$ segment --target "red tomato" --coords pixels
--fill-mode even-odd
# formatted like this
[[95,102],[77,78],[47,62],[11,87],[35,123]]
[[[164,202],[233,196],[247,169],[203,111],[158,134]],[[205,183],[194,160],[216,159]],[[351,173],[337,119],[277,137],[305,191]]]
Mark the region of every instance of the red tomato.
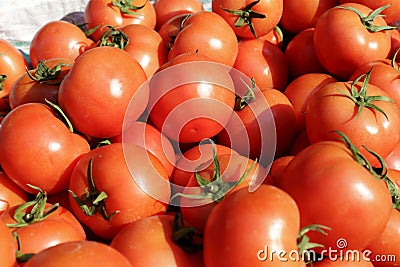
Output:
[[238,37],[251,38],[256,38],[264,35],[273,30],[275,26],[277,26],[281,18],[283,9],[283,1],[281,0],[226,0],[214,0],[212,3],[212,10],[224,18],[235,32]]
[[176,37],[173,45],[169,53],[168,58],[171,59],[182,53],[198,53],[203,54],[211,58],[217,62],[231,66],[234,64],[238,51],[238,42],[235,33],[224,19],[216,13],[207,11],[202,11],[194,14],[187,19],[182,26],[181,30]]
[[[369,154],[367,156],[364,146],[374,151],[379,155],[384,158],[394,151],[400,142],[400,108],[393,102],[388,101],[389,97],[384,91],[364,80],[363,82],[357,80],[353,82],[336,82],[327,84],[314,93],[308,102],[306,109],[305,120],[306,130],[310,143],[314,143],[325,140],[337,140],[337,134],[331,132],[336,130],[341,131],[353,141],[355,146],[359,148],[375,166],[378,161]],[[385,99],[373,101],[369,96],[382,96],[386,97]],[[348,97],[360,94],[354,98],[355,102]],[[367,103],[369,101],[378,108],[376,109]]]
[[173,215],[156,215],[140,219],[128,225],[117,234],[113,239],[110,246],[125,255],[131,263],[133,267],[154,267],[177,266],[187,266],[200,267],[204,266],[201,251],[193,253],[189,253],[183,250],[178,244],[173,241],[174,229],[176,226]]
[[[393,58],[396,52],[396,51],[400,49],[400,29],[396,29],[398,30],[394,30],[390,31],[391,35],[391,51],[388,57],[389,58]],[[394,60],[396,60],[396,62],[400,62],[400,58],[398,57]]]
[[337,0],[312,0],[301,2],[303,1],[289,0],[283,0],[283,8],[282,17],[280,21],[280,26],[285,30],[292,33],[297,33],[307,29],[315,26],[316,22],[321,15],[327,10],[334,7],[339,4]]
[[130,1],[120,0],[91,0],[87,2],[84,12],[84,20],[88,29],[94,29],[98,27],[89,37],[98,42],[103,32],[107,29],[107,26],[118,27],[122,27],[131,24],[142,24],[154,29],[156,24],[156,13],[153,4],[147,0],[134,0]]
[[284,39],[283,33],[281,29],[277,26],[273,29],[273,30],[264,35],[259,37],[259,39],[266,40],[276,45],[280,48],[282,48]]
[[295,202],[287,193],[273,186],[267,185],[261,185],[255,192],[249,193],[246,188],[241,189],[229,195],[213,209],[207,221],[204,233],[204,258],[205,266],[211,267],[218,266],[230,266],[234,267],[251,266],[301,266],[300,261],[294,261],[287,257],[287,261],[282,261],[277,258],[277,254],[271,256],[270,251],[297,251],[297,245],[296,241],[299,230],[299,211]]
[[142,114],[145,109],[147,104],[148,90],[139,90],[145,82],[147,78],[145,72],[138,62],[131,57],[128,53],[118,48],[112,47],[96,47],[82,54],[76,61],[68,74],[61,83],[59,89],[58,100],[61,107],[69,118],[76,129],[80,132],[92,137],[105,138],[113,137],[122,133],[122,126],[125,114],[131,99],[135,96],[137,103],[135,107],[135,112],[129,115],[132,121],[136,120]]
[[23,190],[8,177],[4,172],[0,171],[0,199],[3,203],[3,206],[0,207],[0,215],[7,209],[3,209],[4,206],[6,208],[11,207],[20,204],[25,203],[28,199],[28,194]]
[[[145,149],[135,145],[115,143],[94,149],[80,158],[72,171],[69,189],[71,193],[70,198],[71,208],[78,219],[98,236],[103,239],[110,240],[126,225],[141,218],[157,214],[164,214],[168,205],[156,199],[144,192],[136,181],[134,175],[139,172],[143,175],[147,175],[142,179],[150,179],[153,172],[157,174],[167,181],[168,177],[164,168],[161,164],[152,154],[146,153]],[[166,182],[163,190],[163,194],[169,197],[170,191],[169,186]],[[101,193],[106,194],[105,198],[96,203],[96,199]],[[84,204],[92,210],[90,212],[82,210]],[[82,202],[80,206],[75,199],[73,194]],[[136,161],[132,163],[133,157],[136,157]],[[130,169],[133,163],[135,170]],[[151,163],[147,160],[150,159]]]
[[275,185],[280,183],[280,180],[284,171],[287,166],[291,161],[294,157],[295,156],[290,155],[288,156],[286,156],[280,157],[274,160],[272,163],[269,174],[271,176],[272,180],[272,185]]
[[174,43],[176,37],[180,31],[181,30],[181,26],[184,20],[186,20],[190,15],[191,17],[192,13],[183,13],[181,14],[173,17],[166,21],[158,30],[158,32],[162,38],[164,43],[168,50],[171,49]]
[[244,40],[239,43],[239,51],[234,66],[234,68],[242,72],[249,77],[254,79],[257,85],[261,90],[274,88],[283,91],[288,81],[288,68],[287,59],[284,53],[275,45],[267,41],[258,39],[251,40]]
[[385,158],[385,161],[390,169],[400,170],[400,146],[399,144],[389,156]]
[[13,237],[5,223],[1,222],[0,223],[0,234],[1,238],[0,240],[1,244],[0,255],[2,266],[7,267],[17,267],[18,265],[16,259],[16,250],[14,237]]
[[[296,202],[300,211],[301,227],[316,223],[331,228],[326,235],[316,232],[309,232],[310,240],[327,248],[349,250],[363,250],[380,235],[389,219],[392,208],[392,200],[385,183],[377,178],[368,170],[371,166],[364,166],[356,161],[355,154],[359,152],[349,145],[345,145],[337,141],[325,141],[310,145],[294,157],[286,167],[280,180],[278,186],[290,195]],[[344,223],[343,218],[356,217],[357,221]],[[338,246],[340,240],[345,240],[347,246]],[[323,248],[315,248],[315,252],[320,252]],[[376,217],[376,210],[380,210],[380,215]]]
[[57,118],[54,110],[48,106],[40,103],[29,103],[17,107],[11,111],[1,123],[0,132],[0,163],[5,173],[24,190],[31,193],[37,192],[26,184],[30,184],[41,188],[49,194],[57,193],[67,189],[70,175],[73,166],[80,155],[89,151],[89,143],[81,136],[70,132],[66,126],[61,120]]
[[391,5],[386,8],[386,9],[382,11],[383,17],[388,24],[390,24],[400,20],[400,5],[399,1],[393,0],[379,0],[375,1],[363,0],[339,0],[340,4],[353,2],[351,3],[357,3],[365,5],[372,9],[376,9],[382,7],[386,5]]
[[325,73],[326,71],[322,66],[319,61],[315,53],[313,42],[314,28],[308,28],[296,34],[289,42],[285,50],[285,54],[288,62],[289,74],[291,80],[308,73]]
[[301,151],[310,145],[306,130],[302,132],[298,133],[295,139],[292,144],[291,148],[290,149],[289,155],[296,155]]
[[167,21],[173,17],[181,14],[194,13],[198,12],[203,11],[203,5],[201,1],[197,0],[183,0],[185,1],[179,0],[154,0],[154,6],[156,13],[157,19],[156,28],[158,29]]
[[[315,27],[314,40],[314,44],[315,52],[321,64],[328,72],[342,80],[347,80],[354,71],[361,65],[369,61],[385,59],[389,54],[391,46],[391,36],[390,31],[383,30],[375,32],[371,32],[364,24],[360,16],[366,19],[373,11],[366,6],[354,3],[348,3],[330,9],[320,16]],[[380,16],[376,16],[371,22],[366,23],[376,26],[387,26],[385,20]],[[360,12],[359,16],[354,10],[348,10],[348,8],[354,8]]]
[[52,21],[47,23],[38,29],[31,41],[30,46],[29,55],[32,66],[36,68],[39,62],[39,61],[57,58],[62,58],[74,60],[81,54],[94,46],[94,42],[86,36],[84,32],[77,26],[68,22],[60,20],[61,21]]
[[327,74],[319,73],[307,73],[309,74],[304,74],[298,77],[289,83],[289,85],[285,88],[284,93],[292,104],[296,117],[296,127],[298,132],[305,131],[305,109],[310,98],[315,92],[325,85],[332,82],[336,82],[337,80],[331,76]]
[[99,242],[82,240],[84,241],[67,242],[47,249],[33,256],[23,267],[34,267],[38,266],[45,267],[66,266],[85,267],[92,265],[99,267],[132,267],[127,258],[110,246]]
[[44,104],[46,99],[52,102],[56,102],[58,93],[59,85],[64,77],[69,71],[74,61],[70,59],[49,59],[39,63],[39,67],[33,69],[19,77],[13,85],[10,91],[9,99],[11,108],[14,108],[22,104],[35,102]]
[[[216,63],[211,59],[203,54],[191,53],[186,53],[178,56],[162,66],[160,71],[150,80],[150,100],[147,108],[150,114],[150,118],[158,130],[173,140],[185,143],[199,142],[204,139],[213,137],[221,131],[233,112],[235,97],[232,80],[230,73],[231,67]],[[168,83],[164,82],[173,77],[176,77]]]

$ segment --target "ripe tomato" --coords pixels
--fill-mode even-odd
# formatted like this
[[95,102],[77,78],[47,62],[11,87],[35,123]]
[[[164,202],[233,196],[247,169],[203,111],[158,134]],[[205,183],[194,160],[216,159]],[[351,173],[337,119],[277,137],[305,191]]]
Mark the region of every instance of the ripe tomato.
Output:
[[58,98],[59,104],[71,121],[71,122],[78,131],[91,137],[108,138],[121,134],[124,117],[129,104],[134,95],[138,100],[135,109],[135,113],[129,115],[132,121],[136,120],[142,114],[145,109],[147,104],[148,90],[139,90],[140,86],[145,83],[147,78],[145,72],[138,62],[131,57],[128,53],[118,48],[112,47],[96,47],[82,54],[76,61],[68,74],[60,84]]
[[89,37],[98,42],[103,32],[108,28],[105,26],[110,26],[119,28],[131,24],[143,24],[153,29],[155,28],[156,22],[156,13],[153,4],[147,0],[132,0],[128,1],[122,0],[91,0],[87,2],[84,12],[84,19],[86,26],[89,30],[98,27]]
[[389,156],[385,158],[385,161],[390,169],[400,170],[400,146],[399,144]]
[[[230,73],[231,67],[216,63],[208,57],[199,53],[185,53],[174,58],[162,66],[160,70],[150,81],[150,98],[148,108],[150,118],[158,130],[173,140],[185,143],[199,142],[204,139],[211,138],[220,132],[228,121],[233,111],[235,100],[235,95],[232,80]],[[176,78],[167,83],[165,81],[169,80],[171,76]]]
[[133,267],[137,266],[146,267],[183,266],[188,266],[199,267],[204,266],[201,251],[193,253],[189,253],[185,251],[173,240],[174,232],[174,228],[177,226],[173,215],[156,215],[140,219],[128,225],[117,234],[113,239],[110,246],[125,255],[131,263]]
[[227,21],[238,37],[247,38],[256,38],[264,35],[273,30],[275,26],[277,26],[281,18],[283,9],[283,0],[240,0],[242,1],[234,0],[214,0],[212,3],[212,8],[213,12],[217,13]]
[[271,256],[270,251],[283,251],[287,252],[297,250],[297,245],[296,241],[299,230],[299,211],[295,202],[287,193],[273,186],[267,185],[261,185],[255,192],[249,193],[247,189],[243,188],[229,195],[213,209],[207,221],[204,233],[204,258],[205,266],[211,267],[218,266],[230,266],[234,267],[251,266],[301,266],[299,261],[295,261],[287,257],[287,261],[281,261],[277,258],[277,254]]
[[296,155],[305,148],[309,146],[310,144],[306,131],[301,131],[303,132],[298,133],[294,140],[290,149],[289,155]]
[[[385,21],[381,16],[375,15],[373,19],[370,16],[373,10],[363,5],[354,3],[347,3],[330,9],[320,16],[316,24],[313,43],[314,43],[315,52],[322,66],[330,73],[340,79],[347,80],[354,71],[361,65],[369,61],[385,59],[389,54],[391,46],[391,36],[390,31],[384,30],[373,32],[373,26],[384,27],[388,27]],[[373,20],[367,23],[362,23],[368,19]],[[364,24],[369,25],[374,25],[367,28]],[[357,10],[360,14],[348,8]]]
[[[337,135],[331,132],[337,130],[342,132],[349,137],[360,150],[365,154],[366,150],[361,146],[364,146],[374,151],[384,158],[388,156],[398,145],[400,141],[400,108],[393,102],[388,102],[389,96],[380,88],[368,83],[367,77],[363,82],[356,80],[352,82],[338,82],[330,83],[317,90],[309,100],[306,109],[305,120],[306,130],[310,143],[314,143],[325,140],[337,140]],[[375,166],[377,161],[368,154],[367,159],[372,161]],[[385,97],[374,100],[371,96],[381,96]],[[350,97],[355,96],[352,101]]]
[[183,13],[175,16],[166,21],[158,30],[158,32],[162,38],[164,43],[169,51],[172,47],[174,43],[175,39],[179,32],[180,32],[183,21],[185,20],[193,14],[191,13]]
[[257,85],[261,90],[274,88],[283,91],[288,81],[288,65],[286,56],[277,46],[267,41],[259,39],[255,39],[251,40],[244,40],[239,42],[239,51],[233,67],[242,72],[249,77],[254,79]]
[[39,62],[39,61],[57,58],[62,58],[74,60],[82,53],[94,47],[94,42],[86,36],[84,32],[76,25],[65,21],[60,20],[58,21],[50,21],[38,29],[32,39],[30,44],[29,55],[32,66],[36,68]]
[[0,257],[2,265],[2,266],[7,267],[17,267],[18,265],[16,259],[16,252],[15,241],[13,237],[5,223],[1,222],[0,223],[0,237],[1,235],[0,243],[1,241],[0,250]]
[[35,69],[29,70],[29,73],[22,74],[15,82],[11,88],[9,98],[10,106],[12,109],[22,104],[35,102],[44,104],[46,99],[52,102],[56,102],[58,93],[59,85],[64,77],[69,71],[74,61],[70,59],[49,59],[41,62]]
[[64,123],[56,117],[55,111],[47,105],[39,103],[28,103],[17,107],[7,114],[2,123],[0,129],[0,163],[5,173],[24,190],[30,193],[36,193],[33,189],[26,184],[30,184],[41,188],[49,194],[57,193],[67,189],[70,175],[73,166],[80,155],[89,151],[89,143],[81,136],[70,132]]
[[203,11],[203,5],[201,1],[197,0],[183,0],[185,1],[179,0],[157,0],[153,2],[156,13],[157,20],[156,25],[156,29],[160,29],[163,24],[170,19],[180,14],[194,13],[198,12]]
[[313,28],[315,25],[319,17],[327,10],[334,7],[339,4],[337,0],[312,0],[304,2],[293,0],[283,0],[283,9],[282,16],[280,21],[280,25],[285,31],[293,33],[298,33],[309,28]]
[[273,185],[279,184],[284,171],[287,166],[294,157],[295,156],[289,155],[287,156],[283,156],[278,158],[273,161],[270,170],[269,174],[271,177],[272,186]]
[[169,60],[183,53],[198,53],[203,54],[211,58],[217,62],[231,66],[234,64],[238,51],[238,42],[235,33],[226,21],[216,13],[207,11],[201,11],[192,15],[183,23],[182,28],[176,37],[168,56]]
[[33,256],[23,267],[34,267],[38,266],[45,267],[66,266],[85,267],[92,265],[99,267],[132,267],[127,258],[110,246],[100,242],[83,240],[84,241],[77,241],[64,243],[47,249]]
[[4,172],[0,171],[0,199],[3,203],[0,207],[0,216],[7,208],[20,204],[25,203],[28,199],[28,194],[23,190],[8,177]]
[[[169,179],[164,168],[158,160],[151,154],[147,153],[145,149],[136,145],[128,144],[115,143],[94,149],[82,156],[77,163],[72,171],[69,188],[71,208],[78,219],[99,237],[106,240],[110,240],[126,225],[141,218],[157,214],[164,214],[168,205],[156,199],[144,192],[135,179],[134,175],[140,172],[145,175],[143,179],[149,179],[150,174],[155,173],[167,180]],[[169,198],[170,190],[166,182],[162,192]],[[105,194],[104,198],[97,202],[96,198]],[[135,169],[133,172],[129,167],[133,165]],[[132,163],[133,157],[137,157],[136,161]],[[147,161],[149,158],[151,163]]]
[[[368,170],[371,166],[362,166],[355,157],[360,157],[360,153],[348,144],[346,145],[337,141],[325,141],[310,145],[294,157],[286,167],[277,186],[289,194],[296,202],[300,211],[301,227],[316,223],[330,228],[329,232],[325,235],[315,232],[310,232],[309,236],[310,240],[327,248],[338,249],[337,241],[344,238],[347,242],[347,247],[341,247],[344,251],[351,250],[363,250],[382,233],[389,218],[392,208],[391,196],[384,182],[378,179],[380,174],[376,174],[377,178]],[[358,218],[353,222],[344,223],[343,218]],[[379,219],[376,215],[376,210],[380,211]],[[322,248],[315,248],[315,252],[320,252]]]

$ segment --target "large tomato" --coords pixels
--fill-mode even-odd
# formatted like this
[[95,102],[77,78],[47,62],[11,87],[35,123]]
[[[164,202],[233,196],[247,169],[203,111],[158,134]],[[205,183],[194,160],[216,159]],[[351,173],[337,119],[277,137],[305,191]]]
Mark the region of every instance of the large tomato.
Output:
[[[122,228],[128,224],[141,218],[157,214],[165,213],[167,204],[156,199],[144,192],[135,179],[139,178],[150,179],[153,172],[157,174],[167,181],[168,177],[164,168],[158,160],[151,154],[146,152],[144,148],[138,146],[118,143],[115,143],[94,149],[80,158],[72,172],[69,188],[71,208],[78,219],[99,237],[110,241]],[[170,193],[169,185],[166,183],[162,191],[168,198]],[[136,158],[136,162],[131,162],[127,164],[126,160],[133,160],[132,156]],[[141,177],[133,177],[139,172],[145,176]],[[131,172],[129,166],[133,165],[135,169]]]
[[137,104],[135,107],[135,114],[131,113],[130,118],[135,121],[143,112],[147,106],[148,90],[138,90],[147,80],[146,74],[140,64],[127,53],[119,48],[105,46],[91,49],[81,55],[76,61],[68,74],[61,83],[59,89],[58,100],[61,107],[67,115],[76,129],[84,134],[92,137],[107,138],[121,134],[124,117],[129,104],[134,95],[137,99]]
[[74,60],[85,51],[93,47],[94,47],[94,42],[85,35],[85,34],[78,26],[68,22],[60,20],[61,21],[51,21],[39,28],[32,39],[30,45],[29,56],[32,65],[35,69],[41,60],[45,60],[57,58],[64,58]]
[[300,261],[291,260],[287,253],[284,260],[279,260],[277,255],[272,252],[284,251],[288,253],[292,251],[297,251],[297,238],[300,228],[300,224],[299,211],[295,202],[287,193],[273,186],[267,185],[261,185],[257,191],[250,193],[245,187],[227,196],[212,211],[207,221],[204,233],[204,261],[206,267],[223,266],[241,267],[246,266],[302,266]]
[[1,243],[0,248],[0,257],[2,265],[2,266],[7,267],[17,267],[18,265],[16,259],[16,250],[15,241],[13,237],[5,223],[1,222],[0,223],[0,232],[1,240],[0,238]]
[[275,26],[277,26],[281,18],[283,9],[283,0],[215,0],[212,3],[212,10],[224,18],[235,32],[238,37],[247,38],[256,38],[264,35],[273,30]]
[[28,194],[23,190],[8,177],[4,172],[0,171],[0,215],[7,209],[10,207],[20,204],[25,203],[28,199]]
[[180,14],[194,13],[198,12],[203,11],[203,5],[201,1],[197,0],[157,0],[153,2],[157,17],[156,28],[160,29],[163,24],[171,18]]
[[238,51],[238,42],[235,33],[226,21],[216,13],[207,11],[201,11],[192,15],[183,23],[182,28],[176,37],[173,45],[169,53],[168,58],[171,59],[180,54],[190,52],[203,54],[211,58],[217,62],[231,66],[234,64]]
[[313,41],[316,55],[323,67],[330,73],[340,79],[347,80],[357,67],[369,61],[384,59],[388,56],[391,46],[391,36],[390,31],[387,31],[387,25],[383,18],[373,12],[373,10],[363,5],[354,3],[347,3],[330,9],[323,13],[318,20],[315,26],[314,40]]
[[0,163],[5,173],[16,183],[27,192],[36,193],[27,184],[38,186],[49,194],[57,193],[67,189],[70,175],[73,166],[78,157],[84,153],[88,152],[90,148],[88,142],[81,136],[71,132],[61,120],[57,118],[54,110],[45,104],[39,103],[28,103],[17,107],[7,114],[1,124],[0,131]]
[[156,13],[153,4],[147,0],[91,0],[87,2],[84,12],[84,20],[89,31],[90,30],[96,30],[89,35],[93,40],[98,41],[103,33],[107,28],[107,26],[117,27],[117,28],[131,24],[143,24],[153,29],[155,28],[156,22]]
[[82,240],[84,241],[77,241],[60,244],[47,249],[33,256],[23,267],[35,267],[39,266],[44,267],[69,266],[80,267],[86,267],[92,265],[98,267],[132,267],[127,258],[115,249],[106,244],[94,241]]

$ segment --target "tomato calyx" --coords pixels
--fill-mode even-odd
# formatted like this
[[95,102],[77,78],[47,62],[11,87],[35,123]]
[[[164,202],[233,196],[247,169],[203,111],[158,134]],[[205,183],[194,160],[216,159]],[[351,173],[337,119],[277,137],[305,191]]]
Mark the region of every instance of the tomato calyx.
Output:
[[252,20],[255,19],[262,19],[266,18],[266,15],[261,13],[255,12],[255,11],[251,9],[261,1],[257,0],[252,2],[246,6],[242,9],[238,10],[232,10],[221,6],[221,10],[222,9],[227,12],[238,17],[235,23],[235,27],[237,28],[245,26],[248,26],[251,32],[254,36],[256,38],[258,38],[257,34],[254,27]]
[[44,60],[40,60],[33,74],[27,69],[26,72],[30,79],[37,82],[44,84],[56,86],[60,85],[61,81],[57,81],[57,79],[61,73],[61,68],[65,66],[69,66],[69,64],[61,63],[62,62],[57,63],[57,65],[51,68],[49,68],[46,64]]
[[31,224],[45,220],[49,216],[58,209],[59,203],[53,204],[46,208],[47,200],[47,193],[42,190],[41,188],[28,184],[28,186],[38,191],[38,192],[34,200],[24,203],[18,206],[14,212],[13,218],[17,223],[7,224],[8,228],[19,228],[27,226]]
[[244,95],[243,97],[236,95],[235,102],[234,110],[241,110],[245,108],[245,107],[256,99],[255,95],[256,83],[254,78],[251,78],[251,86],[249,86],[246,82],[241,79],[243,83],[244,83],[248,90],[247,91]]
[[118,7],[123,14],[132,15],[142,15],[132,10],[139,10],[143,8],[147,4],[147,0],[143,5],[139,6],[136,6],[132,4],[133,0],[117,0],[111,2],[113,6]]
[[[350,89],[350,93],[339,90],[338,91],[345,96],[354,102],[358,107],[356,118],[358,118],[362,111],[364,107],[372,109],[379,112],[385,116],[386,120],[389,120],[388,117],[384,111],[372,102],[378,101],[395,102],[387,96],[367,96],[367,89],[369,81],[373,68],[365,74],[363,74],[356,78],[351,84]],[[360,90],[356,89],[356,85],[363,77],[364,79]]]
[[7,75],[2,74],[1,76],[0,74],[0,92],[3,90],[4,84],[7,78]]
[[37,254],[33,253],[21,253],[21,246],[20,239],[17,233],[18,232],[13,232],[13,236],[16,243],[17,243],[17,247],[15,255],[16,255],[16,259],[19,264],[27,262],[27,261],[35,255]]
[[391,4],[390,4],[383,6],[376,9],[371,12],[368,16],[364,16],[358,9],[350,6],[337,6],[337,8],[341,8],[343,9],[352,11],[358,15],[362,23],[369,32],[377,32],[396,29],[397,28],[393,26],[383,25],[385,26],[375,25],[374,26],[373,21],[376,17],[383,16],[381,13],[382,11],[391,6]]
[[318,243],[310,242],[310,239],[308,235],[307,237],[307,233],[311,231],[315,231],[324,235],[325,235],[329,234],[324,230],[331,230],[331,228],[323,225],[317,224],[311,224],[300,229],[299,233],[297,237],[297,246],[300,253],[300,255],[305,256],[306,263],[308,263],[312,261],[312,255],[309,250],[311,250],[318,247],[324,247],[324,245]]
[[122,30],[118,30],[111,26],[105,26],[109,29],[105,31],[104,31],[100,39],[98,47],[99,46],[109,46],[119,48],[123,50],[128,46],[129,42],[129,38]]
[[181,213],[177,212],[174,217],[173,229],[173,233],[172,240],[180,247],[186,252],[191,253],[201,250],[203,248],[202,244],[196,242],[196,238],[200,240],[203,236],[197,228],[185,226],[185,224]]
[[85,214],[89,216],[93,216],[98,212],[106,221],[110,221],[113,216],[120,212],[117,210],[109,214],[106,209],[105,202],[108,197],[105,191],[100,191],[97,189],[93,179],[92,169],[93,167],[93,158],[90,158],[88,165],[87,173],[88,181],[88,188],[87,192],[80,197],[77,196],[73,191],[69,190],[74,199],[79,206]]
[[57,112],[59,118],[64,122],[67,127],[69,131],[69,132],[74,133],[74,130],[73,126],[71,122],[65,113],[61,108],[61,107],[54,103],[46,99],[45,98],[45,102],[52,108]]

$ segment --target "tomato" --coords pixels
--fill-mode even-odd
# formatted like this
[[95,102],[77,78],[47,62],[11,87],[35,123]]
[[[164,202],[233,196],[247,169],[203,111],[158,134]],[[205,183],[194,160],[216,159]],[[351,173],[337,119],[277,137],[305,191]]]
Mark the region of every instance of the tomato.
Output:
[[142,114],[147,104],[148,90],[138,90],[145,82],[147,78],[145,72],[138,62],[131,57],[128,53],[118,48],[112,47],[96,47],[82,54],[76,61],[68,74],[61,83],[59,89],[58,100],[59,104],[71,121],[77,131],[92,137],[107,138],[121,134],[124,117],[129,104],[134,95],[138,100],[135,109],[136,114],[130,113],[130,119],[135,120]]
[[393,169],[400,170],[400,146],[399,144],[389,156],[385,158],[385,160],[389,168]]
[[18,265],[16,259],[16,251],[15,242],[13,237],[5,223],[1,222],[0,223],[0,229],[1,243],[0,256],[2,264],[2,266],[7,267],[17,267]]
[[303,132],[298,133],[293,142],[290,149],[289,155],[296,155],[305,148],[309,146],[310,144],[306,131],[301,131]]
[[[310,143],[314,143],[325,140],[337,140],[337,135],[331,131],[339,130],[348,136],[361,151],[365,154],[366,150],[361,146],[364,146],[374,151],[384,158],[388,156],[398,145],[400,141],[400,109],[394,102],[390,102],[389,96],[380,88],[368,83],[367,77],[364,81],[342,82],[336,82],[327,84],[314,93],[308,102],[306,109],[305,120],[306,130]],[[367,159],[371,161],[376,165],[377,160],[367,155]],[[384,96],[375,100],[369,96]],[[353,101],[349,96],[356,96]],[[368,104],[370,100],[372,105]],[[377,106],[376,110],[373,105]]]
[[272,181],[272,185],[275,185],[280,183],[280,180],[283,173],[286,167],[294,157],[295,156],[289,155],[288,156],[284,156],[277,158],[273,161],[270,169],[269,174],[271,177]]
[[319,73],[308,73],[300,76],[291,81],[285,89],[284,93],[292,104],[296,117],[296,127],[298,132],[305,131],[305,109],[310,98],[315,92],[325,85],[332,82],[336,82],[337,80],[331,76],[327,74]]
[[313,42],[313,38],[315,29],[313,28],[308,28],[296,34],[289,42],[286,47],[285,52],[286,57],[288,62],[289,74],[290,79],[292,80],[302,75],[309,73],[326,73],[326,70],[322,66],[319,61],[315,53]]
[[[373,174],[369,171],[372,167],[364,162],[365,166],[357,161],[362,154],[347,139],[346,144],[336,141],[326,141],[313,144],[303,150],[292,159],[285,169],[277,186],[289,194],[296,202],[300,211],[300,227],[315,224],[323,225],[330,228],[326,235],[316,232],[310,232],[309,237],[311,241],[322,245],[326,248],[349,250],[363,250],[382,233],[388,221],[392,208],[391,197],[386,185],[380,178],[381,173]],[[350,222],[344,222],[342,218],[351,218],[357,218]],[[338,246],[340,240],[345,240],[347,246]],[[315,252],[321,252],[322,248],[315,248]],[[375,216],[378,209],[380,216]],[[342,136],[343,140],[348,137]]]
[[[393,30],[389,33],[391,33],[391,51],[388,57],[389,58],[393,58],[397,50],[400,49],[400,31],[398,28],[397,30]],[[400,58],[397,57],[395,60],[397,61],[395,62],[400,62]]]
[[168,50],[171,49],[174,43],[175,39],[179,32],[180,32],[183,21],[185,20],[193,14],[191,13],[183,13],[175,16],[166,21],[158,30],[158,32],[162,38],[164,43]]
[[[369,17],[373,11],[366,6],[354,3],[348,3],[330,9],[323,13],[318,20],[315,26],[314,39],[313,41],[316,55],[322,66],[330,73],[340,79],[347,80],[357,67],[369,61],[384,59],[388,56],[391,48],[391,36],[390,31],[383,30],[372,32],[369,29],[374,26],[382,27],[388,27],[385,21],[382,17],[375,14],[373,17]],[[374,25],[366,27],[363,22],[370,18],[373,21],[366,23]],[[360,16],[354,11],[349,9],[356,9]]]
[[11,89],[9,97],[10,107],[14,108],[22,104],[35,102],[44,104],[46,99],[52,102],[56,102],[57,98],[59,85],[64,77],[69,71],[74,61],[70,59],[49,59],[39,63],[39,67],[28,71],[30,72],[22,75],[16,80]]
[[288,252],[293,251],[297,251],[297,246],[296,242],[299,229],[299,211],[295,202],[287,193],[273,186],[267,185],[261,185],[256,191],[249,193],[247,189],[243,188],[229,195],[213,209],[207,221],[204,233],[204,258],[205,266],[211,267],[216,266],[300,266],[300,262],[292,260],[287,256],[287,261],[282,261],[277,258],[277,254],[271,256],[271,251],[283,251]]
[[183,23],[182,28],[176,37],[168,56],[169,60],[180,54],[190,52],[203,54],[211,58],[217,62],[231,66],[234,64],[238,51],[238,42],[235,33],[224,19],[216,13],[207,11],[201,11],[192,15]]
[[126,257],[119,252],[108,245],[99,242],[82,240],[84,241],[77,241],[64,243],[47,249],[33,256],[23,267],[34,267],[38,266],[45,267],[66,266],[85,267],[92,264],[98,267],[132,267]]
[[0,208],[0,215],[9,207],[20,204],[25,203],[28,199],[28,194],[12,181],[4,172],[0,171],[0,199],[3,203],[3,204]]
[[127,1],[123,0],[91,0],[87,2],[84,12],[84,21],[88,29],[96,29],[90,36],[91,39],[98,41],[105,30],[110,26],[119,28],[131,24],[142,24],[154,29],[156,24],[156,13],[153,4],[147,0],[131,0]]
[[[149,117],[158,130],[173,140],[184,143],[198,142],[204,139],[211,138],[221,131],[233,112],[235,97],[232,80],[230,75],[231,67],[216,63],[211,59],[203,54],[193,53],[186,53],[178,56],[162,66],[160,70],[150,81],[150,98],[148,107]],[[175,78],[166,84],[166,82],[171,77]]]
[[41,188],[49,194],[57,193],[67,189],[70,175],[73,166],[78,157],[89,151],[89,143],[81,136],[71,132],[61,120],[57,118],[54,110],[45,104],[37,103],[28,103],[17,107],[7,114],[6,118],[2,121],[0,129],[0,163],[5,173],[24,190],[30,193],[36,193],[26,184],[30,184]]
[[197,0],[183,0],[185,1],[177,0],[154,0],[154,6],[156,13],[157,19],[156,28],[158,29],[167,21],[173,17],[181,14],[194,13],[198,12],[203,11],[203,5],[201,1]]
[[279,90],[283,90],[287,84],[288,80],[288,66],[287,59],[283,52],[275,45],[267,41],[259,39],[254,39],[252,40],[244,40],[239,43],[239,51],[234,66],[234,68],[242,72],[250,78],[254,78],[260,90],[274,88]]
[[32,39],[30,44],[29,55],[32,66],[36,68],[40,60],[46,60],[56,58],[64,58],[74,60],[81,54],[94,46],[94,42],[85,35],[85,34],[78,26],[63,20],[57,21],[50,21],[39,28]]
[[[25,72],[28,65],[25,59],[19,50],[9,42],[5,40],[0,40],[0,96],[1,102],[4,102],[3,98],[8,96],[8,95],[13,83]],[[3,109],[5,103],[1,103],[0,108]]]
[[349,2],[362,4],[372,9],[376,9],[382,7],[386,5],[391,5],[386,8],[386,9],[382,11],[383,17],[388,24],[390,24],[400,20],[400,4],[398,1],[392,0],[380,0],[376,1],[360,0],[339,0],[340,4],[349,3]]
[[314,27],[319,17],[327,10],[334,7],[339,4],[337,0],[312,0],[304,2],[293,0],[283,0],[283,9],[282,16],[280,22],[280,26],[286,31],[293,33],[298,33],[307,29]]
[[[76,217],[99,237],[106,240],[110,240],[126,225],[141,218],[157,214],[164,214],[168,205],[156,199],[144,192],[135,179],[135,175],[139,172],[143,175],[147,175],[142,179],[148,179],[152,173],[156,173],[162,177],[167,181],[168,177],[164,168],[158,160],[144,149],[138,146],[129,144],[114,143],[94,149],[82,156],[75,166],[72,172],[69,186],[71,207]],[[170,192],[169,185],[165,182],[162,192],[168,199]],[[106,194],[105,198],[96,203],[96,198],[101,194]],[[91,210],[84,210],[84,204]],[[134,162],[132,157],[137,158]],[[133,165],[134,170],[130,169]]]
[[279,27],[280,26],[276,26],[273,30],[264,35],[259,37],[259,39],[267,40],[268,41],[276,45],[280,48],[282,48],[283,44],[284,38],[282,31]]
[[175,165],[176,159],[174,148],[170,140],[159,131],[155,127],[148,123],[137,121],[138,122],[133,122],[128,126],[125,127],[123,133],[111,139],[111,142],[124,142],[128,144],[134,144],[142,147],[149,151],[154,156],[162,163],[169,177],[171,177]]
[[117,234],[113,239],[110,246],[119,251],[128,258],[133,266],[151,267],[178,266],[190,266],[199,267],[204,266],[201,251],[190,253],[182,249],[178,244],[173,241],[174,229],[177,225],[174,221],[174,215],[155,215],[149,217],[140,219],[128,225]]
[[283,0],[240,0],[242,1],[234,0],[214,0],[212,3],[212,10],[224,18],[235,32],[238,37],[251,38],[256,38],[264,35],[273,30],[275,26],[277,26],[281,18],[283,9]]

